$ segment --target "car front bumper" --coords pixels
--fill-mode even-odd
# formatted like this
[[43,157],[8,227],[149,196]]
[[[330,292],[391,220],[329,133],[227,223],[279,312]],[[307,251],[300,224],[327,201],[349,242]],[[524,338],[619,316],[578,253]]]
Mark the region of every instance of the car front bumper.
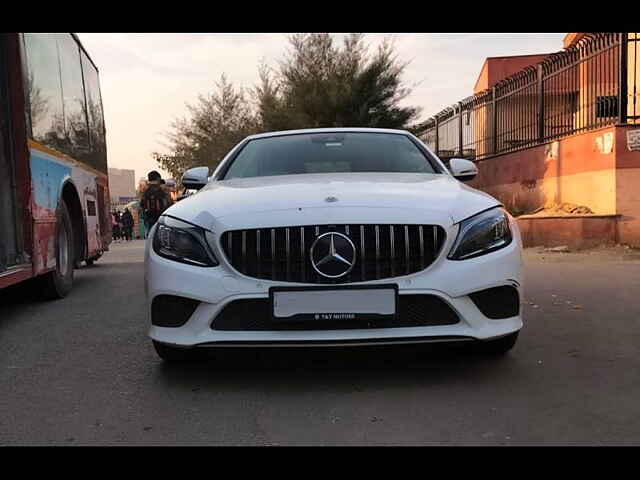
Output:
[[522,302],[523,278],[520,236],[516,236],[510,245],[500,250],[478,257],[462,261],[450,261],[446,257],[454,238],[447,241],[438,259],[425,270],[410,275],[356,284],[361,286],[397,284],[399,295],[427,294],[438,296],[458,314],[459,322],[451,325],[321,330],[297,330],[223,331],[215,329],[215,318],[231,301],[242,299],[268,299],[270,287],[292,287],[305,285],[250,278],[238,273],[220,256],[220,266],[205,268],[178,263],[159,256],[152,250],[150,234],[145,254],[145,290],[147,294],[147,309],[151,319],[151,304],[156,295],[173,295],[196,300],[200,303],[184,325],[177,327],[150,326],[149,335],[155,341],[179,347],[242,346],[280,346],[385,344],[495,339],[522,329],[521,308],[518,315],[509,318],[493,319],[486,317],[471,299],[468,294],[495,287],[510,286],[516,288]]

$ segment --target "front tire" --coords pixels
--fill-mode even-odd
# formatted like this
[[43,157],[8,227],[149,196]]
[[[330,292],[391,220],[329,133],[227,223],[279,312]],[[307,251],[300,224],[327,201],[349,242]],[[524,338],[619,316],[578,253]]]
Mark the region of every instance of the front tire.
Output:
[[57,214],[55,245],[56,257],[56,269],[42,276],[42,295],[44,299],[50,300],[63,298],[71,291],[73,284],[75,262],[74,235],[71,219],[66,204],[61,201]]
[[504,355],[513,348],[517,340],[519,332],[515,332],[500,338],[494,340],[482,341],[478,344],[480,351],[483,353],[491,355]]
[[192,349],[175,347],[159,342],[152,340],[153,345],[159,357],[164,361],[168,363],[183,363],[194,360],[196,352]]

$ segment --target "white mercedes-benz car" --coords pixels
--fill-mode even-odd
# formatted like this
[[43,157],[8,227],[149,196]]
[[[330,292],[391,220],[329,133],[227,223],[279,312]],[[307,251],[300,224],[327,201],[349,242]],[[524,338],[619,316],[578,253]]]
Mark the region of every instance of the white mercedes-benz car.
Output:
[[231,150],[210,177],[207,166],[188,170],[183,177],[184,187],[200,190],[169,208],[150,232],[145,251],[145,283],[151,327],[149,334],[160,357],[169,361],[186,359],[197,348],[233,346],[331,346],[472,341],[491,352],[504,353],[513,347],[523,324],[520,307],[523,281],[522,244],[517,223],[495,198],[460,183],[478,174],[473,162],[452,158],[448,167],[416,137],[406,131],[358,128],[334,128],[275,132],[247,137]]

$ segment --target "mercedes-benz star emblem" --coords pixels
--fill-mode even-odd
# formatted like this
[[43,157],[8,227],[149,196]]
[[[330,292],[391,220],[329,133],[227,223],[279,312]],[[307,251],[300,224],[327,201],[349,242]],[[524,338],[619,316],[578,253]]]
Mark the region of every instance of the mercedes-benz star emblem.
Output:
[[328,278],[339,278],[349,273],[352,269],[356,260],[356,250],[354,244],[347,236],[337,232],[329,232],[319,236],[312,245],[310,252],[310,258],[313,268],[321,275]]

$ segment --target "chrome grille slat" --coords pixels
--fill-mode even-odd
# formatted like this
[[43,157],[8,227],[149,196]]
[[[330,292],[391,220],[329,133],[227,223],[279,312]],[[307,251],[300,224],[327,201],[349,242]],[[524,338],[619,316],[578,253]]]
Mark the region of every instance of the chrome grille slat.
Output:
[[276,241],[275,231],[274,227],[271,230],[271,259],[272,277],[273,279],[277,279],[277,273],[276,275],[277,270],[276,265],[276,257],[275,259],[276,252],[275,239]]
[[437,237],[437,226],[432,226],[433,232],[433,242],[434,248],[433,255],[435,256],[437,253],[438,246]]
[[363,281],[366,277],[365,276],[365,250],[366,252],[365,243],[365,230],[364,225],[360,225],[360,237],[361,243],[360,241],[361,247],[361,278]]
[[247,268],[247,264],[246,243],[246,230],[242,230],[242,258],[243,272],[245,272],[246,274]]
[[[341,284],[355,282],[364,282],[412,274],[428,267],[435,259],[445,239],[445,233],[442,227],[432,225],[350,224],[324,224],[305,226],[289,226],[229,231],[223,233],[220,239],[220,246],[232,267],[244,275],[260,279],[311,284]],[[311,245],[319,235],[331,231],[341,232],[351,238],[355,248],[358,265],[349,274],[337,279],[331,279],[320,276],[308,263]],[[428,237],[430,228],[432,237]]]
[[288,227],[285,230],[285,234],[286,262],[286,279],[289,280],[290,274],[290,231]]
[[395,276],[395,252],[394,231],[394,227],[392,224],[389,229],[390,239],[391,264],[391,276]]
[[261,249],[260,242],[261,242],[260,235],[261,232],[259,228],[256,232],[256,253],[257,275],[259,279],[261,277],[262,269]]
[[380,278],[380,245],[379,226],[375,224],[375,231],[376,253],[376,278]]
[[423,227],[421,224],[419,227],[419,234],[420,254],[420,265],[423,269],[425,264],[424,259],[424,240]]
[[410,271],[410,250],[409,229],[408,225],[404,225],[405,241],[405,265],[406,263],[405,272],[407,275]]
[[300,257],[302,276],[303,279],[307,278],[306,277],[305,246],[304,235],[304,226],[300,227],[300,232],[301,244],[300,253],[301,253]]

